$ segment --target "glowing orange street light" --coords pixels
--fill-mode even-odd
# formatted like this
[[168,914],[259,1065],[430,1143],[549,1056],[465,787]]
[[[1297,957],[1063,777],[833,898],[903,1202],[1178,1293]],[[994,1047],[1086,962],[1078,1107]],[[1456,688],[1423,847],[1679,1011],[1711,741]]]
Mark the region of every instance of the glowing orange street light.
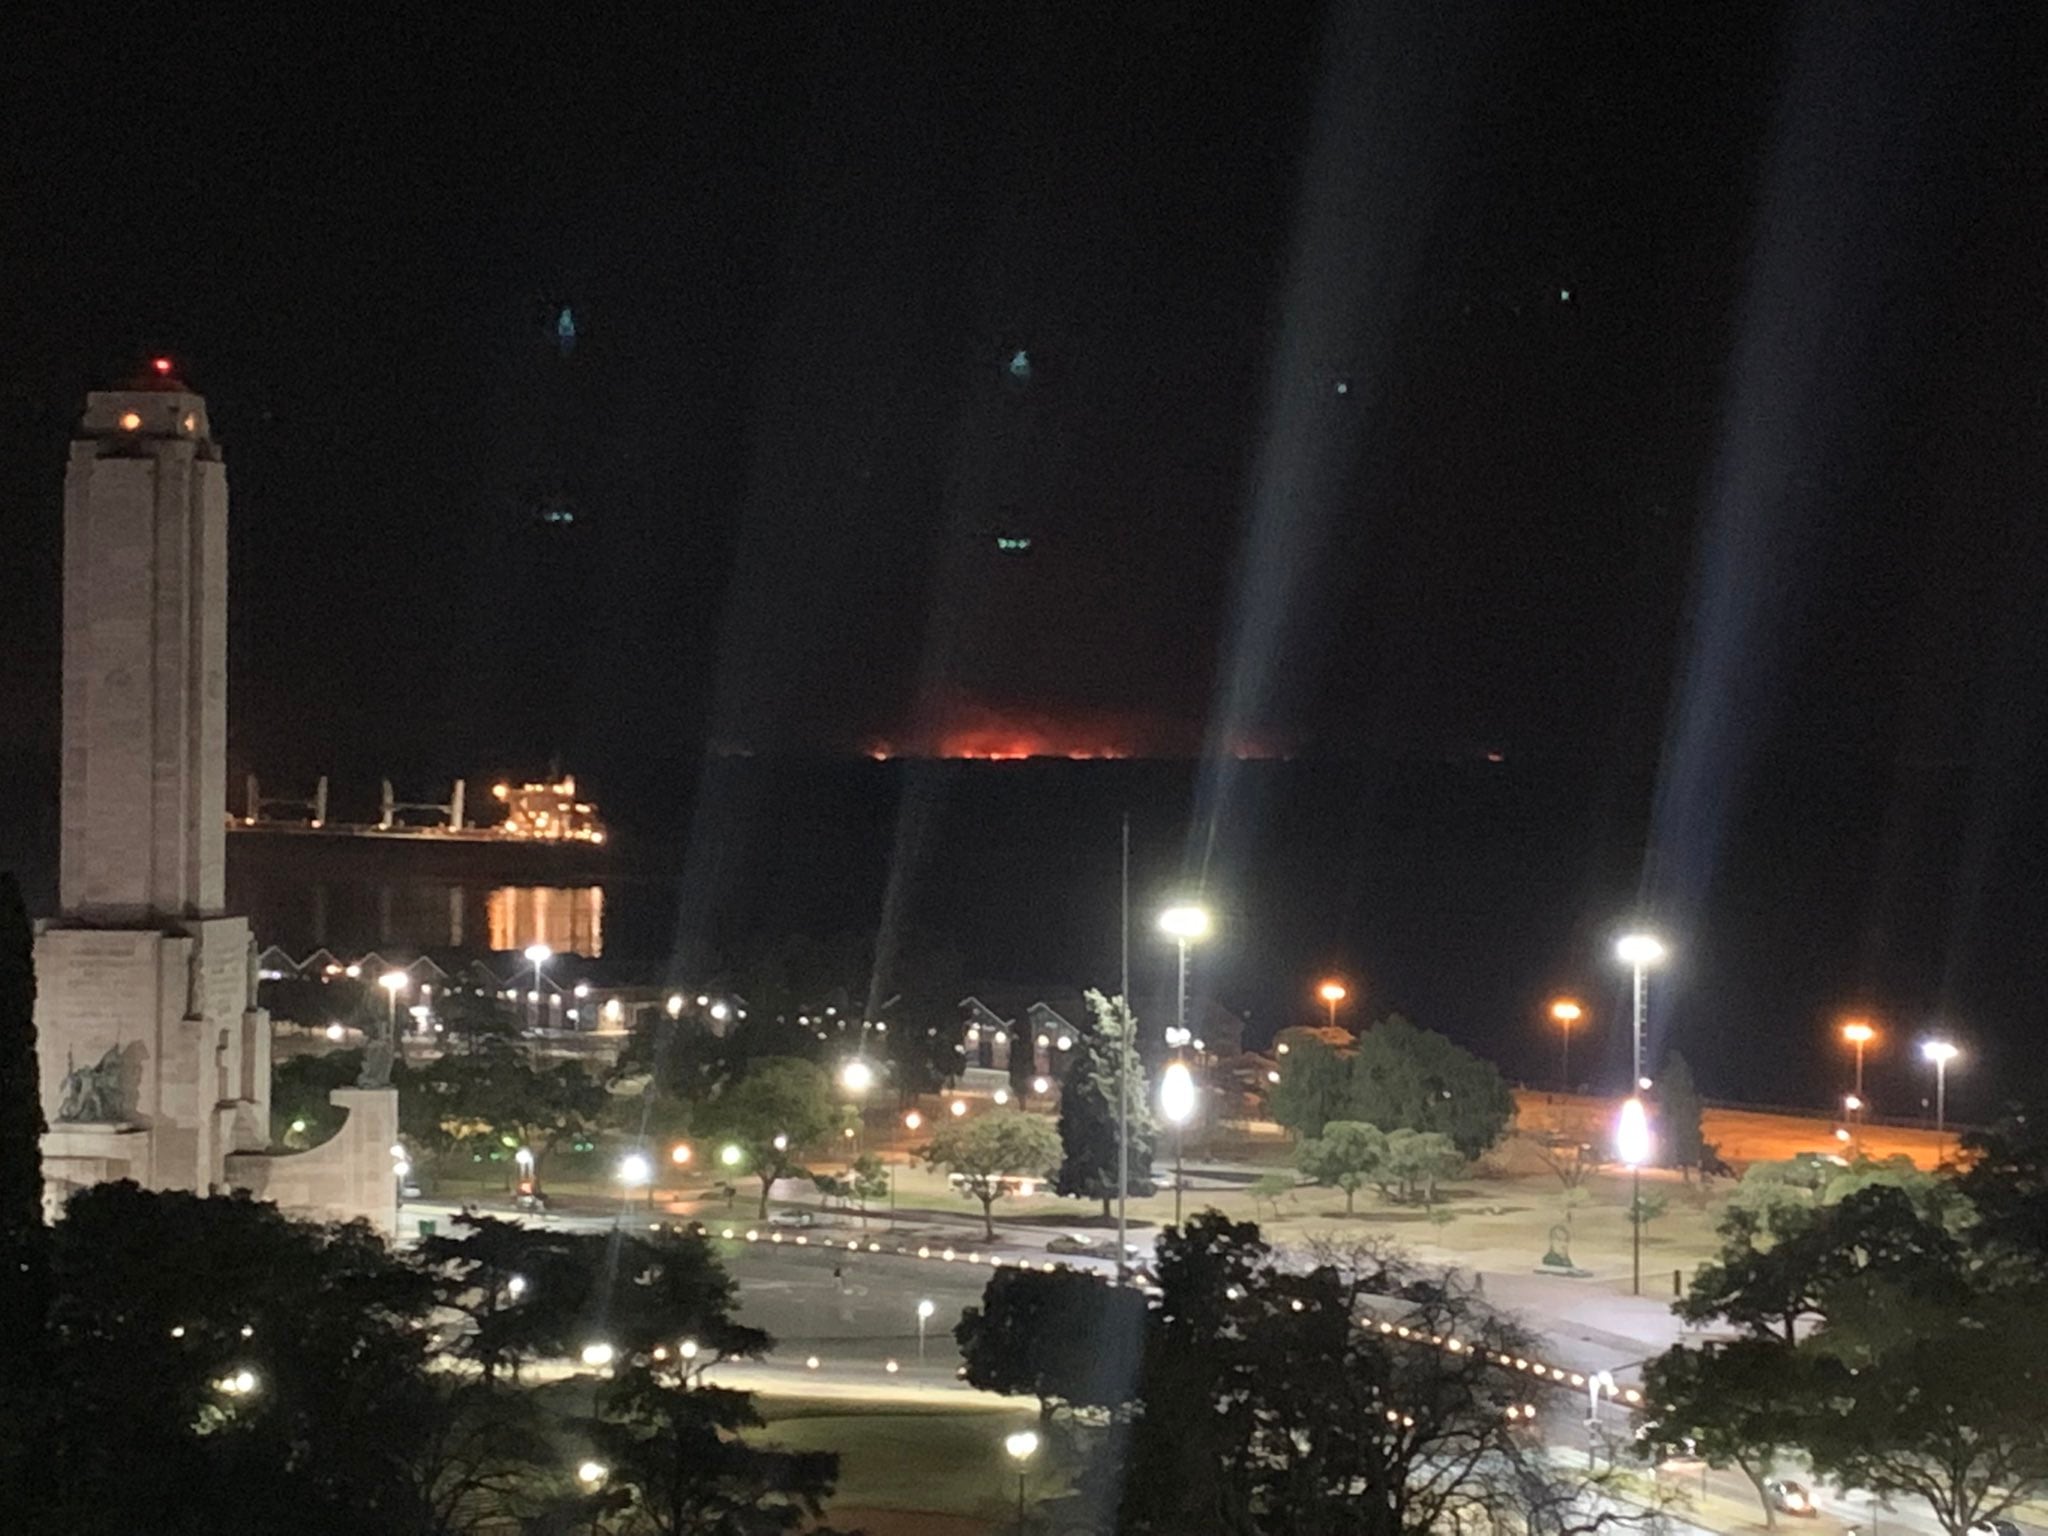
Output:
[[1550,1003],[1549,1016],[1559,1025],[1561,1033],[1561,1062],[1560,1085],[1563,1091],[1570,1092],[1569,1067],[1569,1044],[1572,1028],[1583,1016],[1583,1010],[1580,1004],[1569,998],[1559,998]]
[[1333,978],[1321,983],[1317,990],[1317,996],[1327,1005],[1330,1027],[1336,1028],[1336,1012],[1338,1005],[1348,997],[1348,989],[1339,981]]
[[1855,1055],[1855,1070],[1854,1095],[1860,1102],[1864,1095],[1864,1058],[1866,1046],[1876,1038],[1876,1032],[1869,1022],[1860,1018],[1850,1020],[1844,1023],[1841,1030],[1842,1038],[1853,1046]]

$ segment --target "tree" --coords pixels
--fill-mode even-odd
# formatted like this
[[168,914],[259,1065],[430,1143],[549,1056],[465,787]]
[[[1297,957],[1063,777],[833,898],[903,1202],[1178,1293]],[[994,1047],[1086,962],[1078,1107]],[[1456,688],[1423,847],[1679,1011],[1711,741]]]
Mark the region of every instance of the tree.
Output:
[[1362,1119],[1348,1112],[1352,1055],[1309,1031],[1287,1031],[1282,1042],[1288,1047],[1285,1055],[1279,1057],[1279,1080],[1269,1096],[1269,1110],[1276,1122],[1299,1137],[1318,1137],[1331,1119]]
[[1002,1109],[940,1126],[923,1155],[928,1164],[947,1168],[967,1194],[981,1203],[987,1239],[994,1240],[992,1206],[1018,1178],[1042,1179],[1059,1162],[1061,1149],[1057,1130],[1043,1118],[1016,1109]]
[[1385,1175],[1397,1185],[1401,1199],[1411,1201],[1419,1197],[1426,1206],[1434,1206],[1438,1180],[1454,1175],[1463,1167],[1464,1159],[1450,1137],[1442,1133],[1407,1130],[1392,1131],[1387,1137],[1384,1165]]
[[1402,1129],[1445,1134],[1465,1158],[1477,1158],[1497,1141],[1513,1118],[1514,1104],[1510,1089],[1496,1068],[1431,1031],[1420,1029],[1395,1014],[1362,1037],[1350,1066],[1345,1118],[1376,1124],[1389,1133]]
[[1320,1185],[1340,1187],[1346,1193],[1346,1215],[1355,1213],[1355,1194],[1360,1187],[1376,1180],[1386,1167],[1389,1140],[1376,1126],[1352,1121],[1333,1121],[1326,1123],[1319,1136],[1306,1137],[1297,1144],[1296,1165],[1302,1175]]
[[1686,1321],[1702,1325],[1721,1319],[1755,1337],[1796,1342],[1802,1331],[1828,1318],[1831,1300],[1848,1281],[1875,1275],[1960,1275],[1958,1245],[1945,1229],[1916,1211],[1907,1195],[1895,1187],[1879,1186],[1857,1192],[1836,1206],[1774,1205],[1765,1214],[1735,1205],[1726,1211],[1717,1229],[1722,1241],[1719,1259],[1700,1266],[1686,1295],[1673,1308]]
[[782,1450],[750,1443],[742,1434],[765,1424],[749,1393],[690,1380],[687,1374],[644,1363],[637,1363],[599,1393],[599,1412],[591,1429],[596,1451],[608,1470],[608,1486],[630,1493],[634,1526],[664,1536],[768,1536],[800,1529],[832,1534],[816,1523],[838,1480],[839,1455],[835,1452]]
[[318,1536],[366,1527],[403,1533],[428,1528],[415,1448],[439,1441],[449,1402],[428,1364],[433,1293],[426,1277],[395,1257],[367,1225],[300,1222],[249,1199],[146,1191],[121,1180],[74,1194],[52,1236],[51,1391],[47,1528],[85,1533],[140,1529],[250,1533],[286,1529]]
[[965,1361],[965,1380],[980,1390],[1037,1397],[1045,1419],[1061,1407],[1111,1407],[1130,1400],[1137,1372],[1146,1311],[1144,1295],[1133,1287],[1105,1285],[1099,1277],[1063,1268],[1049,1272],[1017,1267],[996,1270],[985,1288],[981,1305],[965,1309],[954,1332]]
[[1637,1416],[1648,1450],[1659,1456],[1694,1453],[1716,1468],[1736,1467],[1754,1486],[1768,1526],[1775,1526],[1775,1511],[1763,1488],[1781,1451],[1801,1441],[1812,1405],[1805,1401],[1803,1364],[1791,1347],[1773,1339],[1741,1339],[1702,1349],[1676,1346],[1646,1363],[1642,1377],[1643,1405]]
[[1690,1067],[1682,1055],[1673,1050],[1669,1055],[1657,1084],[1662,1149],[1666,1165],[1685,1170],[1688,1176],[1703,1165],[1705,1144],[1702,1128],[1702,1102],[1695,1087]]
[[433,1279],[439,1305],[466,1318],[469,1326],[454,1333],[448,1352],[479,1367],[485,1385],[516,1381],[523,1364],[571,1357],[587,1341],[587,1320],[596,1310],[604,1272],[590,1235],[466,1213],[457,1215],[449,1231],[420,1239],[414,1258]]
[[[1086,995],[1094,1026],[1081,1032],[1063,1081],[1057,1125],[1063,1154],[1053,1182],[1056,1194],[1100,1201],[1106,1219],[1119,1192],[1119,1136],[1118,1113],[1120,1074],[1128,1143],[1128,1179],[1123,1192],[1144,1198],[1157,1192],[1151,1174],[1156,1131],[1142,1067],[1135,1046],[1136,1022],[1124,1000],[1091,989]],[[1119,1057],[1128,1051],[1128,1071],[1122,1071]]]
[[469,1150],[496,1158],[523,1146],[534,1154],[534,1186],[538,1190],[547,1161],[565,1140],[595,1128],[609,1103],[605,1088],[577,1062],[537,1063],[523,1042],[481,1034],[470,1053],[443,1056],[409,1076],[401,1086],[401,1120],[408,1137],[427,1149],[443,1152]]
[[1132,1536],[1198,1531],[1254,1536],[1357,1532],[1385,1536],[1476,1527],[1558,1535],[1629,1523],[1594,1483],[1560,1473],[1518,1427],[1528,1387],[1497,1359],[1530,1353],[1529,1339],[1470,1296],[1440,1282],[1399,1286],[1414,1298],[1398,1314],[1399,1325],[1430,1335],[1455,1336],[1468,1346],[1457,1351],[1419,1346],[1380,1331],[1388,1279],[1383,1265],[1322,1263],[1308,1273],[1276,1261],[1255,1227],[1209,1212],[1165,1236],[1160,1245],[1160,1300],[1148,1310],[1143,1361],[1129,1404],[1124,1439],[1089,1469],[1089,1485],[1119,1484],[1117,1529]]
[[1255,1212],[1261,1201],[1273,1207],[1273,1216],[1277,1220],[1279,1201],[1284,1198],[1290,1198],[1299,1184],[1296,1175],[1286,1172],[1275,1172],[1262,1175],[1253,1180],[1247,1191],[1254,1204]]
[[0,872],[0,1317],[9,1320],[0,1330],[0,1507],[27,1497],[22,1482],[34,1465],[28,1450],[44,1368],[41,1357],[43,1323],[48,1302],[50,1234],[44,1220],[40,1139],[45,1130],[34,1014],[35,988],[32,929],[14,875]]
[[1989,1130],[1969,1133],[1963,1138],[1965,1170],[1955,1186],[1976,1213],[1972,1244],[1986,1258],[2024,1268],[2048,1265],[2048,1113],[2010,1114]]
[[835,1114],[830,1080],[822,1067],[809,1061],[784,1056],[756,1060],[740,1078],[724,1090],[705,1108],[704,1121],[708,1134],[740,1146],[746,1163],[761,1181],[758,1214],[765,1219],[772,1185],[798,1171],[796,1152],[832,1130]]
[[1646,1233],[1651,1223],[1663,1217],[1668,1211],[1669,1201],[1667,1196],[1655,1193],[1645,1194],[1634,1194],[1624,1213],[1625,1219],[1631,1226],[1640,1228]]
[[1864,1277],[1854,1287],[1871,1291],[1810,1343],[1823,1410],[1809,1416],[1803,1440],[1817,1470],[1880,1494],[1908,1494],[1923,1499],[1948,1536],[1961,1536],[2047,1490],[2048,1486],[2048,1285],[2001,1286],[1936,1301],[1892,1276]]

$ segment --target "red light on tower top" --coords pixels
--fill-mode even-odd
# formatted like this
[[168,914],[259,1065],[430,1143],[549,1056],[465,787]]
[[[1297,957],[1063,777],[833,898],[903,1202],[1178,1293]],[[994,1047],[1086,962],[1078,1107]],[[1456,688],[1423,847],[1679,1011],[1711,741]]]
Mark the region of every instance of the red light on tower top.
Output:
[[173,360],[167,356],[159,356],[152,359],[152,368],[159,376],[169,376],[173,369]]

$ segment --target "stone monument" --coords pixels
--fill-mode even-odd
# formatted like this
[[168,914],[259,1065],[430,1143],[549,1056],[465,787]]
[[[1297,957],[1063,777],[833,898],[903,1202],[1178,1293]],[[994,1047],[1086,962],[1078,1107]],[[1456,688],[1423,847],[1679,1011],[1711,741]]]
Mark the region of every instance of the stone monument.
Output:
[[124,1176],[150,1187],[202,1191],[225,1188],[228,1153],[267,1145],[270,1060],[268,1019],[255,1002],[248,921],[224,912],[227,579],[227,482],[204,402],[162,360],[123,389],[92,393],[71,447],[65,485],[65,527],[59,912],[36,935],[37,1012],[47,1133],[42,1150],[51,1193]]

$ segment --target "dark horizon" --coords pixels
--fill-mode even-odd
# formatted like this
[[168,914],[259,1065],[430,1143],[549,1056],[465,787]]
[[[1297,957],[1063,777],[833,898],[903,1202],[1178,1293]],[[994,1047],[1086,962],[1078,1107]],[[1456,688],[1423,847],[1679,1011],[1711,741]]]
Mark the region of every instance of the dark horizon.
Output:
[[[1983,1042],[2024,1083],[2048,986],[2043,747],[2048,744],[2048,321],[2037,270],[2048,232],[2048,106],[2029,67],[2027,11],[1650,13],[1627,5],[1432,7],[1337,5],[898,17],[795,6],[528,26],[465,13],[147,22],[45,17],[9,51],[19,129],[0,181],[15,212],[0,449],[12,575],[0,613],[0,766],[18,790],[0,824],[0,862],[45,869],[54,807],[62,459],[83,394],[166,352],[208,397],[232,483],[231,778],[275,781],[572,772],[676,874],[682,912],[748,910],[766,927],[885,931],[1001,862],[935,835],[1003,774],[903,762],[848,801],[837,891],[775,907],[718,850],[776,843],[805,818],[761,795],[793,755],[838,767],[872,751],[1129,754],[1040,779],[1046,801],[1016,813],[1037,838],[1091,840],[1121,807],[1061,786],[1141,782],[1155,877],[1260,911],[1233,987],[1270,1016],[1311,960],[1393,977],[1420,1022],[1488,1041],[1552,986],[1611,987],[1598,944],[1634,912],[1665,924],[1689,959],[1655,1006],[1707,1077],[1820,1070],[1824,1008],[1863,1006]],[[989,956],[1081,965],[1060,891],[1012,893]],[[1026,865],[1099,876],[1092,855],[1003,834]],[[1350,775],[1313,825],[1270,786]]]

